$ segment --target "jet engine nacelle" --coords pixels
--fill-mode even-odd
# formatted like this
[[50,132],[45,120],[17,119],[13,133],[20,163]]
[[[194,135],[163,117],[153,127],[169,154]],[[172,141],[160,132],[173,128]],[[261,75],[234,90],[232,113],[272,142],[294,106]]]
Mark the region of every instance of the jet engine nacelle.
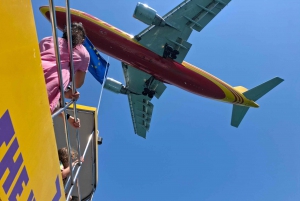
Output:
[[127,94],[127,90],[122,83],[116,80],[115,80],[112,78],[107,77],[104,85],[104,88],[109,90],[115,93],[118,93]]
[[154,25],[163,26],[165,25],[165,21],[160,17],[154,9],[145,4],[138,2],[134,12],[133,17],[139,20],[148,25]]

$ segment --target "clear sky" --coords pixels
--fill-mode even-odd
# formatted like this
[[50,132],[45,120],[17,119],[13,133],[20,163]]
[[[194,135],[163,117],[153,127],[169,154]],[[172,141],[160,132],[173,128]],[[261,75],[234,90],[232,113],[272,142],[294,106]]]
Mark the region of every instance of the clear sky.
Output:
[[[250,1],[232,0],[224,10],[218,15],[200,32],[193,32],[189,40],[193,45],[185,60],[218,77],[233,86],[242,85],[249,89],[277,76],[286,80],[259,100],[260,108],[250,109],[238,129],[230,126],[232,105],[203,98],[169,85],[159,100],[153,98],[154,110],[150,129],[146,140],[134,134],[127,96],[104,91],[99,114],[99,131],[104,140],[99,149],[99,180],[94,200],[121,201],[163,201],[167,200],[178,201],[203,201],[300,201],[300,44],[300,2],[296,0],[256,0]],[[147,26],[132,17],[137,0],[86,1],[72,0],[71,7],[88,13],[134,36]],[[81,95],[79,103],[96,107],[101,86],[88,74],[85,84],[80,91]],[[51,25],[38,11],[39,6],[48,4],[48,0],[32,0],[38,36],[39,40],[51,34]],[[181,0],[148,0],[143,2],[157,10],[159,15],[163,15],[181,2]],[[107,75],[124,83],[120,61],[109,58],[111,66]],[[64,1],[55,1],[56,5],[64,5]]]

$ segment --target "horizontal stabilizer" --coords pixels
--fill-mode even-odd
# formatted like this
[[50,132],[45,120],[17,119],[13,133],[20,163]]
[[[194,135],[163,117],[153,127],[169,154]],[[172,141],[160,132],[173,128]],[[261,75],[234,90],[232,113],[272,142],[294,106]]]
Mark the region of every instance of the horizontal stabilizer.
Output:
[[[235,87],[236,90],[243,93],[244,96],[248,99],[254,101],[256,101],[275,87],[283,81],[285,81],[284,80],[278,77],[276,77],[266,82],[247,91],[247,89],[241,86]],[[245,106],[233,105],[232,116],[231,121],[231,125],[237,128],[243,119],[249,108],[250,107]]]
[[232,116],[231,121],[231,125],[235,127],[238,127],[241,122],[243,119],[249,108],[249,107],[234,105],[233,104]]
[[283,81],[285,81],[284,80],[278,77],[276,77],[262,84],[243,93],[243,95],[247,98],[251,100],[256,101],[271,90]]

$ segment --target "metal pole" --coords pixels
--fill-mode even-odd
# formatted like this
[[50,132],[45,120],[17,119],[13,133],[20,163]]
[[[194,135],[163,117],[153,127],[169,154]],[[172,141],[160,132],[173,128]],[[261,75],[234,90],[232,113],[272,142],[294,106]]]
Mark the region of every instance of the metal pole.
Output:
[[94,191],[91,196],[90,201],[92,201],[94,196]]
[[74,186],[73,184],[70,188],[70,189],[67,195],[66,200],[69,200]]
[[61,108],[58,110],[53,114],[52,113],[52,118],[54,118],[58,115],[64,111],[72,104],[73,104],[73,100],[72,100],[66,104],[63,108]]
[[[95,148],[94,145],[95,147],[95,143],[97,139],[96,138],[98,138],[99,134],[98,130],[97,132],[96,130],[97,134],[96,135],[92,137],[91,135],[92,139],[91,148],[92,152]],[[95,178],[95,170],[96,170],[94,161],[95,161],[94,155],[92,153],[92,159],[93,163],[92,170],[93,178]],[[94,187],[95,189],[95,186],[94,181],[92,184]],[[95,139],[95,142],[94,140]]]
[[[80,165],[76,172],[74,178],[68,177],[67,181],[65,185],[65,190],[66,192],[68,185],[69,187],[70,181],[70,180],[74,179],[74,181],[76,180],[78,175],[81,168],[81,167]],[[94,131],[90,136],[88,140],[87,144],[83,153],[83,156],[82,156],[84,159],[89,146],[91,143],[93,137]],[[73,172],[75,170],[75,166],[70,169]],[[72,188],[72,183],[71,186]]]
[[64,104],[64,90],[62,76],[61,66],[60,57],[58,46],[57,34],[56,29],[57,26],[56,21],[56,15],[54,7],[53,2],[52,0],[49,0],[49,4],[50,18],[52,26],[52,32],[54,44],[56,60],[56,62],[58,69],[59,85],[61,94],[60,105],[63,106]]
[[68,193],[67,200],[68,200],[71,194],[74,187],[74,184],[77,178],[82,166],[79,166],[74,177],[74,181],[71,181],[72,184],[71,185],[70,189]]
[[[60,60],[60,56],[58,46],[57,34],[56,29],[57,26],[56,21],[56,15],[54,5],[52,0],[49,0],[49,4],[50,18],[52,26],[52,31],[54,44],[55,50],[56,61],[58,69],[59,84],[61,96],[60,103],[61,106],[65,105],[64,104],[65,97],[64,96],[64,89],[62,77],[62,73]],[[70,153],[70,138],[68,130],[67,118],[65,113],[63,109],[62,115],[63,113],[64,119],[64,125],[65,133],[67,137],[67,142],[69,153]],[[71,172],[71,176],[73,179],[73,175]],[[69,161],[70,159],[70,154],[69,155]]]
[[[68,42],[68,46],[70,62],[71,73],[72,85],[72,91],[74,95],[76,92],[75,78],[75,74],[73,60],[73,54],[72,39],[71,26],[71,22],[70,7],[69,0],[66,0],[66,10],[67,28]],[[76,129],[77,147],[78,153],[78,157],[79,165],[81,165],[80,156],[81,158],[80,144],[80,140],[79,133],[78,129]],[[73,109],[74,113],[74,118],[76,122],[77,120],[77,112],[76,101],[74,101]]]
[[[66,0],[66,15],[67,33],[68,42],[69,58],[70,70],[72,82],[72,90],[73,94],[75,93],[76,89],[74,88],[75,84],[74,75],[73,54],[72,40],[71,23],[70,8],[68,0]],[[72,170],[72,164],[71,155],[71,151],[70,146],[68,146],[69,158],[69,164],[70,170]],[[74,116],[75,121],[77,121],[76,106],[76,101],[73,100]],[[71,186],[74,184],[73,177],[74,179],[73,172],[73,171],[71,171]],[[80,164],[80,150],[78,150],[78,158]],[[78,133],[78,129],[76,129],[76,133]],[[70,139],[67,140],[70,141]],[[79,143],[78,141],[77,144]]]

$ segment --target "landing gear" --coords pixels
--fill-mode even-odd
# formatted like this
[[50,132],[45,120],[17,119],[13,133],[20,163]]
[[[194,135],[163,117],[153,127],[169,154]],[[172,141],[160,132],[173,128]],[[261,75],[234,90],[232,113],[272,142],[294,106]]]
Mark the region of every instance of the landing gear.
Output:
[[144,88],[144,91],[141,93],[145,96],[149,95],[148,96],[149,98],[153,98],[155,94],[155,91],[151,90],[148,88]]
[[153,98],[155,94],[155,91],[150,89],[150,87],[155,79],[152,75],[147,81],[146,79],[145,86],[145,87],[142,93],[145,97],[146,96],[148,95],[149,98]]
[[174,48],[166,43],[164,47],[163,57],[166,58],[176,59],[178,54],[179,54],[179,51],[175,49],[174,51]]
[[144,91],[141,93],[145,96],[149,94],[148,93],[151,91],[147,88],[144,88]]
[[148,97],[151,98],[153,98],[154,94],[155,96],[155,91],[151,90],[150,91],[148,94]]

